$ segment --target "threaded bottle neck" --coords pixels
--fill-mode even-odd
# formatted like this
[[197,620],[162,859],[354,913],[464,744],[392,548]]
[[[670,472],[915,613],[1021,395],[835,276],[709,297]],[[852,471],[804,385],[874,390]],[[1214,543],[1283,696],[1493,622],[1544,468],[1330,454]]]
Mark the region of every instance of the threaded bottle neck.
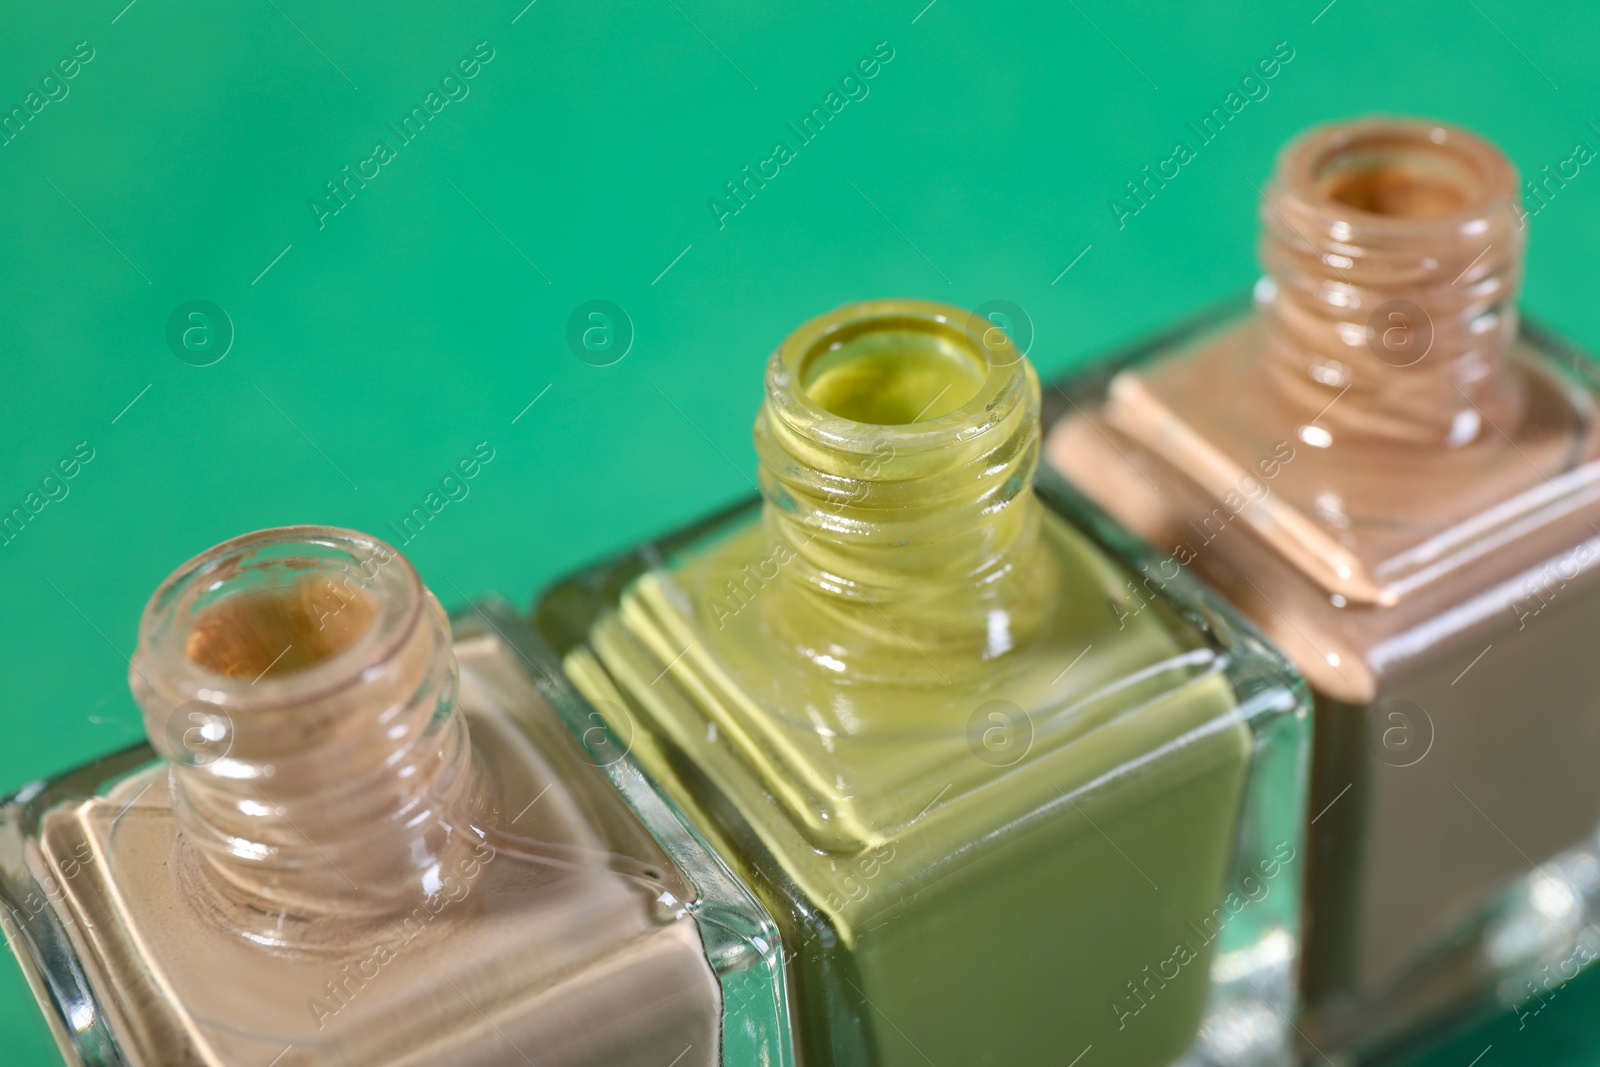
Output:
[[805,657],[848,679],[936,680],[1010,651],[1037,629],[1042,591],[1054,592],[1047,565],[1037,566],[1041,511],[1030,485],[1039,450],[1039,389],[1036,374],[1002,330],[955,307],[918,301],[890,300],[851,305],[810,321],[785,340],[769,360],[765,401],[754,430],[769,541],[787,550],[779,581],[788,593],[770,612]]
[[356,532],[323,527],[290,527],[253,533],[214,547],[180,568],[158,589],[144,612],[130,678],[152,744],[169,762],[169,792],[182,837],[224,897],[261,913],[304,919],[327,915],[379,918],[425,897],[447,851],[465,844],[478,785],[464,719],[455,707],[457,674],[445,615],[406,560],[384,543]]
[[1521,282],[1525,235],[1520,220],[1516,170],[1502,152],[1481,138],[1458,128],[1414,120],[1375,118],[1317,128],[1286,147],[1260,206],[1260,256],[1267,276],[1257,290],[1268,376],[1289,402],[1331,437],[1457,448],[1494,432],[1488,424],[1515,418],[1522,401],[1506,363],[1518,329],[1516,299]]

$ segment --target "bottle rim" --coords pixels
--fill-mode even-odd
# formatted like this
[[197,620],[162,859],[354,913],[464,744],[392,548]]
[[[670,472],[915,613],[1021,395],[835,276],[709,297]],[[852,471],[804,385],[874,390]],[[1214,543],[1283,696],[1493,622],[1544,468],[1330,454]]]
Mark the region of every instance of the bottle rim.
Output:
[[[211,546],[174,570],[151,595],[140,618],[137,647],[129,669],[165,700],[177,705],[191,700],[226,708],[273,709],[319,700],[359,683],[368,671],[391,659],[419,624],[426,599],[420,577],[407,559],[384,541],[359,531],[324,525],[294,525],[254,531]],[[278,676],[236,677],[222,674],[190,658],[185,644],[200,609],[230,594],[219,591],[254,570],[275,567],[326,573],[359,586],[377,605],[376,617],[354,641],[317,662]]]
[[[1466,235],[1488,226],[1486,216],[1518,202],[1519,176],[1515,166],[1502,150],[1486,139],[1462,127],[1430,119],[1379,115],[1319,125],[1292,139],[1279,154],[1273,183],[1284,193],[1328,221],[1330,230],[1340,227],[1376,234],[1402,235],[1459,231]],[[1462,201],[1455,209],[1428,216],[1375,212],[1329,194],[1329,179],[1342,166],[1382,167],[1429,159],[1442,170],[1440,180],[1454,183]],[[1274,211],[1269,200],[1262,211]]]
[[[1004,413],[994,410],[1009,396],[1019,400],[1024,391],[1016,387],[1026,378],[1026,359],[1003,329],[977,313],[947,304],[908,298],[888,298],[851,303],[807,321],[784,338],[769,361],[766,383],[767,404],[790,428],[826,447],[851,452],[868,452],[887,435],[908,451],[933,450],[968,440],[990,430]],[[809,372],[823,356],[868,333],[893,330],[926,333],[954,344],[983,374],[978,390],[953,410],[932,418],[904,423],[859,422],[831,411],[810,394]]]

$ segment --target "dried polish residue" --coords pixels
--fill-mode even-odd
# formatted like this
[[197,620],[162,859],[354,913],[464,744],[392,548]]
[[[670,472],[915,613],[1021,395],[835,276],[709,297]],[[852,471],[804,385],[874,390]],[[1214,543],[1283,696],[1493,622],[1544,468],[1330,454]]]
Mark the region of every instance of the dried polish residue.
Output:
[[1478,192],[1473,186],[1482,184],[1484,178],[1438,144],[1376,138],[1372,142],[1347,146],[1328,161],[1315,186],[1327,198],[1370,214],[1395,218],[1432,219],[1468,209]]
[[377,603],[369,593],[339,583],[325,573],[302,576],[288,585],[247,591],[222,599],[202,609],[195,618],[185,645],[188,660],[226,677],[256,679],[268,675],[284,675],[313,666],[349,648],[371,625],[377,613]]

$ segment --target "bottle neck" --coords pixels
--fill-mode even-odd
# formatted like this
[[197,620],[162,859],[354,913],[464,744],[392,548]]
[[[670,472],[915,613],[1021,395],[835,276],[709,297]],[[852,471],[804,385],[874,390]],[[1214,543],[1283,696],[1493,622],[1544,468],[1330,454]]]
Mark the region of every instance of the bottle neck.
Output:
[[[432,892],[442,863],[477,833],[470,824],[478,785],[465,723],[455,704],[457,675],[446,616],[408,563],[386,544],[354,532],[320,527],[294,527],[255,533],[217,546],[179,569],[155,594],[145,612],[130,677],[151,743],[169,762],[169,789],[175,819],[210,888],[257,914],[301,920],[333,915],[377,919],[407,908]],[[260,936],[288,937],[280,920]]]
[[1464,130],[1419,121],[1372,119],[1320,128],[1288,145],[1260,206],[1260,256],[1267,276],[1257,288],[1266,374],[1294,412],[1304,414],[1306,443],[1326,447],[1332,439],[1401,442],[1422,447],[1463,447],[1516,419],[1522,400],[1507,361],[1518,332],[1516,301],[1521,282],[1525,241],[1515,168],[1497,148]]
[[1047,565],[1039,561],[1042,512],[1031,485],[1039,447],[1039,386],[1033,369],[998,327],[950,306],[898,299],[853,305],[811,321],[788,338],[769,360],[765,403],[754,428],[766,527],[784,594],[771,599],[768,615],[804,658],[848,680],[940,681],[1004,654],[1031,637],[1055,588]]

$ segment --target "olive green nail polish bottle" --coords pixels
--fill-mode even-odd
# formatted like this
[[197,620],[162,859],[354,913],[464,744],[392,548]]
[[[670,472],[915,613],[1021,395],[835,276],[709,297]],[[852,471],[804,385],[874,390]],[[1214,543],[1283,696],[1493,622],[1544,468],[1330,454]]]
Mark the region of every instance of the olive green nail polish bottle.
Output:
[[534,619],[612,744],[624,744],[765,901],[781,927],[803,1056],[814,1065],[1067,1063],[1091,1046],[1097,1063],[1281,1063],[1294,999],[1308,710],[1302,683],[1241,621],[1047,472],[1035,477],[1040,444],[1038,378],[1001,329],[953,307],[907,299],[852,304],[800,326],[772,355],[754,435],[762,498],[556,585],[539,600]]

